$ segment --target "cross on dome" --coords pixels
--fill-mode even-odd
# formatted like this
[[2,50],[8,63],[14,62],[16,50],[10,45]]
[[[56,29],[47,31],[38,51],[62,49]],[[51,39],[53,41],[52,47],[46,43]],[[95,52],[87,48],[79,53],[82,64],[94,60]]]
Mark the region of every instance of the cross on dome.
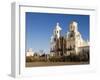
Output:
[[59,22],[57,22],[57,26],[59,26]]

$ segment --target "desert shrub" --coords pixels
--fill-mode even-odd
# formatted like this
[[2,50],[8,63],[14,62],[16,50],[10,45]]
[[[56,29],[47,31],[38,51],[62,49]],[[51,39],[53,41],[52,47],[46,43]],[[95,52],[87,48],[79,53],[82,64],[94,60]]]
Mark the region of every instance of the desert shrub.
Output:
[[33,61],[33,57],[31,56],[27,57],[26,58],[26,62],[32,62]]
[[81,52],[79,56],[80,57],[80,61],[89,61],[90,57],[89,55],[89,51],[84,52],[86,51],[82,52]]
[[65,60],[61,57],[56,57],[58,56],[54,57],[50,57],[49,60],[49,61],[54,62],[63,62]]

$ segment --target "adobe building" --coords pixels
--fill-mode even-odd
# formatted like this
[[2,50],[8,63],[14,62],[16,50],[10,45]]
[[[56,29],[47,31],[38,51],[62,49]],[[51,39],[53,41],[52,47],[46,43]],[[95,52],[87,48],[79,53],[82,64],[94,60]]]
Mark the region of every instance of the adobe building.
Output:
[[34,55],[34,53],[31,47],[26,53],[26,56],[29,57]]

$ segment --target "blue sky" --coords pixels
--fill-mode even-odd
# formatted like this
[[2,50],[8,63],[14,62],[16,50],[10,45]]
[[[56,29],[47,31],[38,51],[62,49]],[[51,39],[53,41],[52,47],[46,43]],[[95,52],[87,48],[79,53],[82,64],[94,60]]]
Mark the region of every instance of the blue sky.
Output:
[[53,30],[55,27],[57,22],[59,22],[60,25],[62,29],[62,33],[60,34],[65,35],[66,33],[67,32],[68,32],[70,22],[74,20],[74,21],[78,22],[78,29],[79,31],[82,35],[83,39],[88,40],[89,40],[89,15],[82,15],[66,14],[55,14],[51,13],[53,14],[49,13],[40,13],[26,12],[26,50],[30,48],[34,49],[32,50],[34,51],[45,50],[43,51],[49,52],[50,46],[50,37],[52,36]]

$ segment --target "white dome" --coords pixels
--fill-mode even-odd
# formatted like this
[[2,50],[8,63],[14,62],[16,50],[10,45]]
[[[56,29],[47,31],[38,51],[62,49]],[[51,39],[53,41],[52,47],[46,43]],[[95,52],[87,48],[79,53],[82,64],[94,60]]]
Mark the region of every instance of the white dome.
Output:
[[78,23],[74,21],[73,20],[70,24],[69,29],[70,27],[70,31],[75,31],[75,33],[78,29],[77,25],[78,27]]

